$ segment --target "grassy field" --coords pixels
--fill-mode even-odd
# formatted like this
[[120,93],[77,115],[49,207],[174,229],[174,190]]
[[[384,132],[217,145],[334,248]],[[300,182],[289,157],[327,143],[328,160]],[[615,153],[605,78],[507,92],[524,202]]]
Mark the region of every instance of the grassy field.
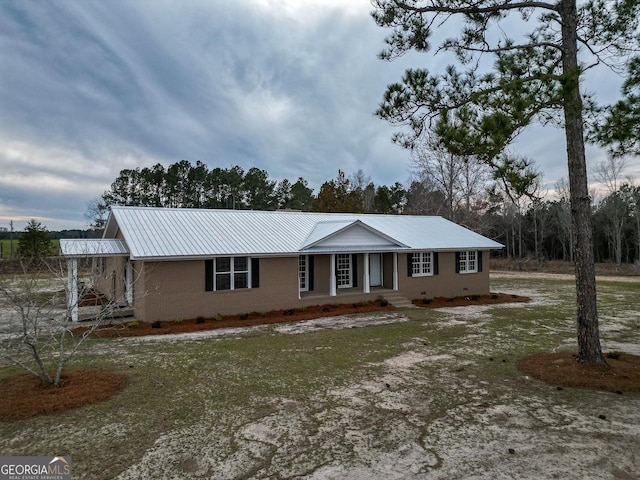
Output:
[[18,250],[18,240],[13,240],[13,241],[6,239],[0,239],[0,248],[1,258],[10,258],[12,250],[15,256]]
[[[16,238],[12,241],[8,239],[0,239],[0,250],[1,258],[9,259],[12,251],[13,251],[14,258],[18,253],[19,242]],[[51,240],[52,247],[52,251],[57,254],[59,250],[59,240]]]
[[[128,375],[130,386],[112,400],[60,414],[0,425],[0,451],[4,455],[72,455],[74,479],[193,478],[237,479],[306,478],[312,479],[551,478],[636,478],[640,471],[640,394],[623,395],[552,387],[521,375],[514,360],[530,352],[575,349],[574,290],[571,280],[507,277],[492,280],[492,290],[532,296],[532,303],[432,310],[409,309],[398,312],[404,321],[384,325],[290,333],[279,327],[265,327],[217,337],[173,340],[127,339],[93,341],[72,366],[113,370]],[[599,282],[602,341],[605,351],[616,350],[640,354],[640,282]],[[15,368],[2,365],[0,378],[17,372]]]

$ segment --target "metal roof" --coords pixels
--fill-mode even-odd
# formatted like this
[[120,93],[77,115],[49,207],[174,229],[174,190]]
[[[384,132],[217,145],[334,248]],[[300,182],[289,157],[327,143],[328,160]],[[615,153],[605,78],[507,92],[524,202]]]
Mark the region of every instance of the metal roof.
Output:
[[125,241],[118,239],[110,239],[105,238],[101,239],[60,239],[60,250],[62,255],[66,257],[80,257],[103,256],[128,256],[130,252]]
[[[246,256],[293,255],[310,252],[372,251],[373,245],[340,245],[341,230],[348,230],[350,223],[359,222],[371,232],[378,232],[381,238],[392,239],[398,244],[384,246],[385,251],[418,250],[449,251],[453,250],[502,248],[503,245],[440,217],[422,216],[297,212],[283,211],[219,210],[113,206],[107,222],[104,238],[124,238],[132,259],[171,259],[222,256]],[[321,232],[332,238],[331,245],[322,246]],[[305,246],[313,248],[304,250]]]

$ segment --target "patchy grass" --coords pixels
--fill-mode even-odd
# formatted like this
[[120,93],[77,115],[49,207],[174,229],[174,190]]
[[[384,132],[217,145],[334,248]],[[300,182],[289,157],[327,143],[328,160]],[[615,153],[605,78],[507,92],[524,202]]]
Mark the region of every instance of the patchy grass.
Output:
[[[289,333],[275,325],[217,337],[148,342],[141,338],[95,339],[71,367],[108,370],[128,376],[128,387],[110,400],[54,415],[1,424],[0,449],[5,455],[36,455],[62,452],[73,456],[74,478],[98,479],[169,478],[544,478],[632,478],[640,469],[640,396],[566,388],[561,390],[520,373],[515,362],[535,352],[570,351],[575,345],[573,281],[511,278],[492,281],[492,290],[530,296],[534,301],[522,305],[402,310],[409,321],[385,325]],[[604,350],[635,354],[640,343],[638,286],[599,282]],[[8,377],[17,371],[12,367],[2,368],[0,377]]]

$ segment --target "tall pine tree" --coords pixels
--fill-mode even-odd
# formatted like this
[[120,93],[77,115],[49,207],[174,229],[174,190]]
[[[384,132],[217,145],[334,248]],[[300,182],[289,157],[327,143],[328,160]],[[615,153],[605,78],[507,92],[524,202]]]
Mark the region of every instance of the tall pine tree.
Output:
[[[455,154],[475,154],[497,171],[516,179],[518,171],[501,161],[504,150],[522,130],[535,121],[559,123],[565,130],[575,253],[575,269],[577,292],[577,313],[578,361],[591,364],[605,364],[599,337],[590,202],[587,184],[584,131],[584,103],[579,84],[587,70],[599,64],[610,65],[612,60],[623,58],[638,44],[637,32],[640,3],[635,0],[588,0],[577,5],[576,0],[545,1],[513,0],[375,0],[373,16],[378,25],[392,29],[380,58],[391,60],[411,50],[425,52],[432,49],[431,40],[435,31],[451,26],[458,36],[442,40],[435,52],[452,52],[460,64],[434,73],[424,69],[408,69],[401,82],[389,86],[377,114],[392,124],[409,127],[409,131],[396,134],[395,140],[410,148],[427,129],[434,129],[445,146]],[[585,54],[579,58],[579,46]]]

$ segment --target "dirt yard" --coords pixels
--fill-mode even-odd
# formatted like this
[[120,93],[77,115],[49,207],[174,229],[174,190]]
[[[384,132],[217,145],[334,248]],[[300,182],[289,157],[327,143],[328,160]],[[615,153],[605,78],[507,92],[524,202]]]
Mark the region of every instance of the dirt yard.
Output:
[[[141,322],[136,321],[128,322],[118,322],[112,325],[106,325],[93,332],[93,337],[100,338],[130,337],[193,333],[220,329],[239,328],[286,323],[293,323],[325,317],[337,317],[374,312],[392,311],[395,307],[384,300],[379,300],[368,302],[359,302],[351,304],[330,304],[316,305],[298,309],[278,310],[266,312],[254,312],[242,315],[221,316],[216,318],[210,318],[182,319],[174,321]],[[530,301],[530,298],[511,294],[493,293],[488,295],[445,298],[439,297],[428,299],[417,299],[412,302],[416,305],[425,308],[484,305]],[[73,330],[73,334],[82,334],[91,327],[79,327]]]
[[[564,278],[512,274],[492,275],[492,290],[533,299],[526,303],[403,309],[251,327],[217,329],[190,333],[95,340],[81,367],[113,370],[129,377],[128,387],[110,400],[59,414],[0,424],[0,451],[16,455],[32,455],[52,451],[73,455],[75,478],[100,479],[176,478],[249,479],[448,479],[493,478],[497,479],[584,478],[639,479],[640,471],[640,393],[610,392],[546,384],[519,370],[517,363],[528,354],[544,352],[568,353],[553,360],[560,369],[575,348],[574,297],[572,282]],[[640,354],[640,281],[611,278],[599,282],[602,347],[623,362],[626,354]]]

